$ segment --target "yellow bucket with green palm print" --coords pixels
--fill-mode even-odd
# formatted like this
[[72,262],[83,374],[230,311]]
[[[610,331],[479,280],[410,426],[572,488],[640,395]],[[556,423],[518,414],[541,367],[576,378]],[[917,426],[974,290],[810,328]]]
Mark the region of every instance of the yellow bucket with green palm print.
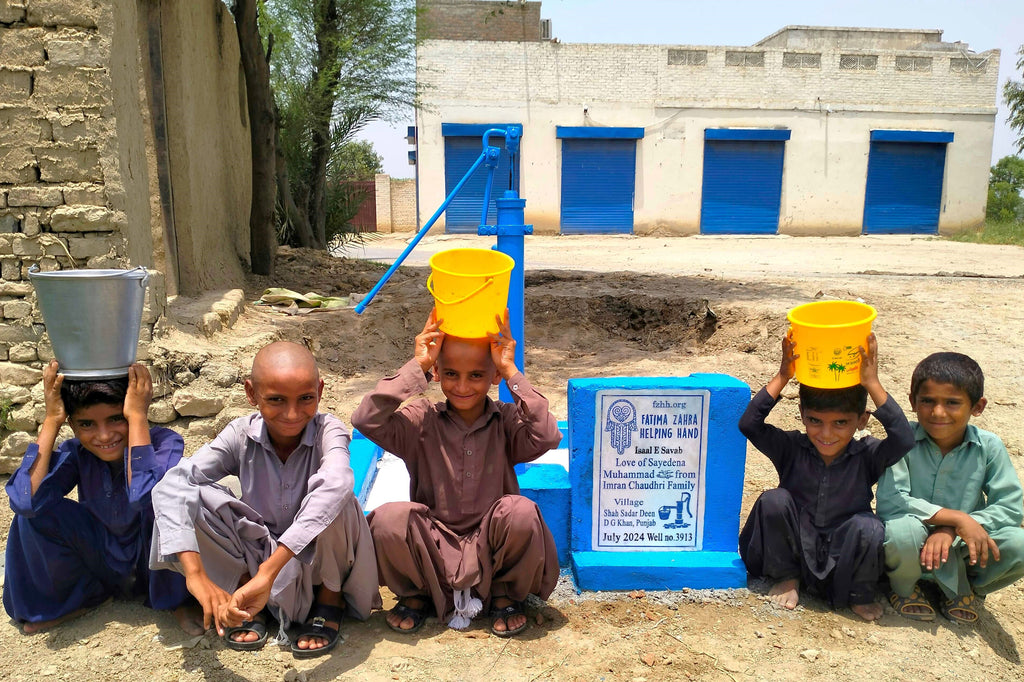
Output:
[[795,377],[800,383],[819,388],[844,388],[860,384],[860,358],[859,347],[867,348],[867,339],[877,312],[872,306],[863,303],[850,301],[817,301],[797,306],[788,312],[791,335],[795,345],[794,352],[799,356],[795,362]]

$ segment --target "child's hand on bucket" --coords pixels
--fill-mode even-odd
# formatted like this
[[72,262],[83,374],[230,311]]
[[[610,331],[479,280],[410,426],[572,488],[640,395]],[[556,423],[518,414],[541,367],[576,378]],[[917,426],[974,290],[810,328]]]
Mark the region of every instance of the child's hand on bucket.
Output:
[[146,367],[138,363],[134,363],[129,368],[128,383],[123,410],[123,414],[128,423],[148,423],[148,411],[153,395],[153,389],[151,375]]
[[59,427],[67,417],[61,395],[61,387],[65,376],[59,373],[59,364],[54,358],[46,366],[43,371],[43,386],[45,410],[45,418],[50,420]]
[[792,329],[782,338],[782,358],[780,366],[779,377],[787,384],[793,377],[796,371],[795,362],[800,356],[795,353],[796,345],[792,337]]
[[867,336],[867,350],[863,346],[859,346],[860,358],[861,358],[860,369],[860,383],[869,390],[874,386],[880,386],[880,381],[878,375],[877,350],[877,340],[873,332]]
[[414,357],[424,373],[429,372],[436,363],[445,335],[439,328],[444,319],[436,319],[436,307],[432,309],[422,332],[415,337]]
[[515,361],[515,351],[516,343],[509,326],[509,311],[506,307],[503,316],[494,315],[499,327],[498,334],[489,333],[491,353],[492,359],[502,378],[509,380],[518,370]]

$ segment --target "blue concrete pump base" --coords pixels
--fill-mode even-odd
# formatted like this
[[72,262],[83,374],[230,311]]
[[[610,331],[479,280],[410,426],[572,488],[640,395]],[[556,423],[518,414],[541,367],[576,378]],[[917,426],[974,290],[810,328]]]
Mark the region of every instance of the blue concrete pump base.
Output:
[[614,553],[610,552],[576,551],[572,553],[572,568],[576,584],[588,590],[601,591],[681,589],[685,587],[695,589],[712,589],[743,588],[747,586],[746,569],[737,552],[700,551]]

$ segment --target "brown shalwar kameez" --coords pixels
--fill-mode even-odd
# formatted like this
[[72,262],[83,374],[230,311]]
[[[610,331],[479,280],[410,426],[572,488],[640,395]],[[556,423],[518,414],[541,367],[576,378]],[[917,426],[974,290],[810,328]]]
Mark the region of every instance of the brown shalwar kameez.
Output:
[[401,404],[428,389],[426,378],[415,359],[403,366],[395,376],[382,379],[371,393],[366,395],[352,417],[353,426],[384,449],[403,459],[410,474],[410,502],[390,502],[371,512],[368,518],[377,556],[379,580],[399,597],[428,594],[439,617],[447,621],[455,611],[454,592],[470,589],[486,603],[498,596],[520,601],[532,593],[546,599],[555,586],[559,572],[555,543],[535,503],[520,495],[514,464],[531,461],[558,445],[562,437],[545,397],[535,390],[520,372],[507,382],[516,402],[509,404],[487,400],[483,414],[469,427],[445,402],[431,403],[426,397]]

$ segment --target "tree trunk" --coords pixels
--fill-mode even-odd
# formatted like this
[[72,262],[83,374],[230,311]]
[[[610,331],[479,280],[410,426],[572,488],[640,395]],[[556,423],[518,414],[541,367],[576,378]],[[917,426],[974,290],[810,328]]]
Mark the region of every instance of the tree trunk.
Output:
[[274,208],[276,193],[275,138],[276,125],[268,64],[257,25],[258,0],[235,0],[233,9],[247,91],[247,104],[251,142],[252,190],[250,217],[250,256],[252,273],[273,276],[277,244],[274,226]]
[[[323,248],[324,244],[317,244],[307,216],[296,204],[291,189],[286,158],[280,143],[279,129],[275,127],[275,149],[278,197],[287,221],[293,228],[296,241],[300,247],[315,248]],[[275,118],[279,119],[275,105]]]
[[331,152],[331,123],[339,80],[338,51],[338,14],[335,0],[326,0],[318,9],[321,14],[314,19],[314,32],[317,46],[310,106],[311,119],[310,189],[307,212],[315,237],[321,244],[326,245],[327,237],[325,232],[326,214],[326,185],[327,167]]

